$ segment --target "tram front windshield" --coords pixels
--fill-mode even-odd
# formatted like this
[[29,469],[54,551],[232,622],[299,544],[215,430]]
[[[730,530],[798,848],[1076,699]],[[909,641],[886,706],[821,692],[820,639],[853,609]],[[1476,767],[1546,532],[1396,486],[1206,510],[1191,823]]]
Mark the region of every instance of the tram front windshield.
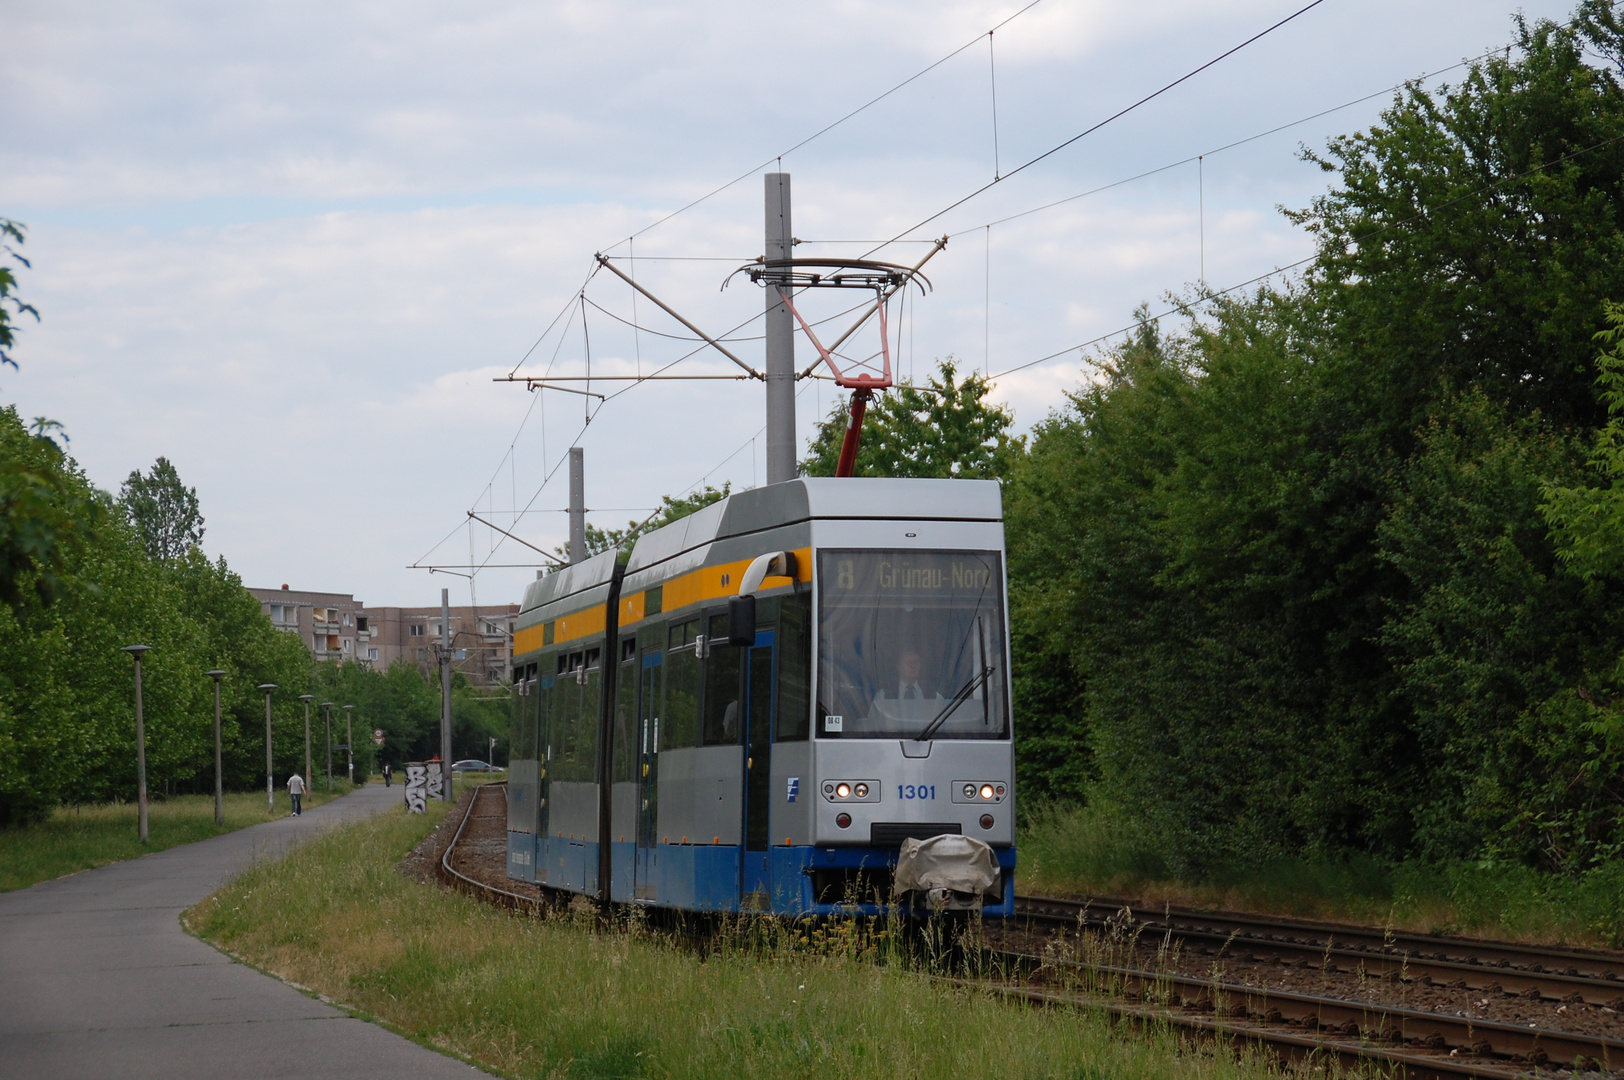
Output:
[[819,630],[818,727],[820,736],[854,738],[994,739],[1007,737],[1008,727],[1004,665],[1004,629],[1001,562],[996,552],[832,550],[819,553]]

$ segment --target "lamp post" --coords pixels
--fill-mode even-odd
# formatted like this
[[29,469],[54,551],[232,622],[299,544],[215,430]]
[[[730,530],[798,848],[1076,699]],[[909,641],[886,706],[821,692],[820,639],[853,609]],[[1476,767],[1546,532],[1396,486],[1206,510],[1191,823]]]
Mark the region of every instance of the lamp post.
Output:
[[271,695],[278,685],[273,683],[259,684],[257,688],[265,694],[266,716],[266,756],[267,778],[267,814],[274,813],[274,775],[272,731],[272,718]]
[[305,736],[304,775],[307,792],[313,780],[313,770],[311,748],[310,715],[310,703],[316,695],[310,694],[299,695],[298,700],[304,703],[304,728]]
[[214,767],[215,824],[223,827],[222,737],[221,732],[221,679],[228,673],[222,669],[214,669],[205,673],[214,681]]
[[331,794],[332,774],[332,749],[331,714],[332,702],[323,702],[319,704],[323,711],[326,722],[326,787],[328,794]]
[[134,672],[138,786],[138,834],[140,843],[147,844],[149,838],[143,702],[141,664],[143,654],[151,650],[150,646],[137,644],[125,647],[121,650],[131,655],[134,660]]
[[351,705],[344,705],[343,708],[346,714],[346,752],[348,777],[350,784],[354,785],[353,735],[352,712],[355,706]]

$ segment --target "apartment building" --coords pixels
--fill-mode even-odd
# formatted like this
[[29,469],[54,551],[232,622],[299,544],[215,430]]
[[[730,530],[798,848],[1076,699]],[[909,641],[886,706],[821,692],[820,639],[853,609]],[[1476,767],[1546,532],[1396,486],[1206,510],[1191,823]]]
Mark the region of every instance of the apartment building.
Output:
[[[479,607],[463,606],[450,608],[453,666],[476,685],[488,686],[510,681],[513,633],[519,612],[517,603]],[[381,607],[367,610],[373,635],[372,647],[379,651],[378,663],[385,667],[402,658],[426,671],[438,662],[438,649],[442,641],[442,610],[436,606],[411,608]]]
[[[426,674],[438,664],[442,632],[442,612],[438,606],[413,608],[385,607],[368,609],[351,594],[293,590],[285,584],[279,589],[249,588],[274,628],[298,635],[317,661],[356,662],[383,669],[404,658]],[[512,636],[520,605],[508,604],[485,607],[462,606],[450,608],[453,666],[475,686],[494,686],[511,680]]]
[[261,601],[262,609],[274,627],[285,632],[297,634],[318,661],[329,660],[342,662],[376,659],[377,651],[371,642],[370,625],[362,604],[349,594],[293,590],[285,584],[278,590],[250,588],[249,592]]

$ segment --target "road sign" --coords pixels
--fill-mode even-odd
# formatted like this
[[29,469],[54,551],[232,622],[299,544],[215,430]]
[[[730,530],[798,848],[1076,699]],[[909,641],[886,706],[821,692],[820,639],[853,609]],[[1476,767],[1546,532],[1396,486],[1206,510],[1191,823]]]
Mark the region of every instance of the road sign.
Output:
[[374,729],[372,736],[374,744],[378,746],[382,746],[384,741],[384,731],[381,729]]

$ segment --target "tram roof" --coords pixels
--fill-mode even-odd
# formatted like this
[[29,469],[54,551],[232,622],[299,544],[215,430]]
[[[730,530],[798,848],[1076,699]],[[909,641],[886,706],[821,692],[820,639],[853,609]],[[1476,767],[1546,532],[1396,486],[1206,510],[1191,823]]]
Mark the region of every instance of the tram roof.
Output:
[[[736,537],[814,519],[860,519],[1002,521],[1001,485],[992,480],[970,480],[808,477],[737,492],[701,510],[637,538],[626,571],[632,573],[720,539]],[[617,553],[610,550],[532,582],[527,588],[521,610],[528,611],[551,602],[605,585],[611,580]]]

